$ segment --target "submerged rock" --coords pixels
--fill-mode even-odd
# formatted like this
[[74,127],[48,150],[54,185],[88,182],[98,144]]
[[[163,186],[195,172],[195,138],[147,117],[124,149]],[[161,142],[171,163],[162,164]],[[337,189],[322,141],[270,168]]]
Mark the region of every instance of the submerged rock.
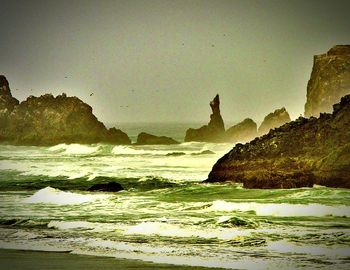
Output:
[[113,192],[117,192],[125,189],[118,183],[116,182],[109,182],[107,183],[100,183],[92,185],[89,189],[88,187],[88,191],[96,191]]
[[193,141],[206,142],[219,142],[223,140],[223,136],[225,131],[224,123],[220,113],[220,101],[218,93],[210,103],[210,105],[212,112],[210,116],[210,121],[207,125],[203,126],[198,129],[191,128],[186,131],[185,142]]
[[263,135],[267,133],[272,129],[282,126],[282,125],[291,121],[290,117],[286,109],[283,106],[283,108],[275,110],[275,111],[267,115],[264,119],[258,130],[259,135]]
[[246,118],[241,122],[231,127],[226,131],[225,136],[225,141],[233,143],[240,142],[246,142],[250,141],[256,137],[258,136],[257,129],[257,125],[252,119],[248,118]]
[[307,100],[305,106],[305,117],[315,116],[318,117],[321,112],[331,112],[333,104],[338,102],[343,95],[350,94],[350,45],[339,45],[333,47],[325,54],[318,55],[314,56],[314,62],[310,80],[309,80],[307,88]]
[[163,136],[157,136],[143,132],[138,135],[136,144],[141,145],[168,145],[179,144],[179,142],[169,137]]
[[55,97],[51,94],[46,94],[39,97],[30,96],[24,101],[20,103],[16,99],[12,97],[8,83],[4,76],[0,76],[0,142],[22,145],[53,145],[63,143],[96,143],[100,142],[116,144],[130,144],[131,142],[128,136],[120,130],[114,128],[108,129],[94,115],[90,106],[76,97],[67,97],[66,94],[59,95]]
[[242,182],[244,187],[249,188],[287,188],[310,187],[314,184],[332,187],[339,187],[350,188],[350,94],[341,99],[340,103],[334,105],[333,114],[323,114],[318,118],[312,117],[308,119],[301,117],[294,121],[270,131],[267,135],[257,138],[246,144],[237,144],[232,150],[217,161],[205,182],[220,182],[225,181]]

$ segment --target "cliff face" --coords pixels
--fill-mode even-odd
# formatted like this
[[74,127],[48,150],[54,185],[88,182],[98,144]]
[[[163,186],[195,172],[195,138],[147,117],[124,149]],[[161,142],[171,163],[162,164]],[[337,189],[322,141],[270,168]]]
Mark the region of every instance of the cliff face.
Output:
[[186,131],[185,142],[193,141],[208,142],[221,142],[225,131],[224,123],[220,113],[220,104],[219,95],[216,95],[214,99],[210,102],[210,106],[212,110],[212,114],[210,116],[210,122],[206,125],[198,129],[193,129],[191,128]]
[[283,108],[275,110],[275,111],[267,115],[264,119],[258,130],[259,135],[263,135],[266,134],[272,129],[282,126],[282,125],[291,121],[290,117],[286,109],[283,106]]
[[252,119],[248,118],[246,118],[246,119],[239,123],[229,128],[225,133],[225,141],[233,143],[240,142],[246,142],[250,141],[256,137],[257,137],[258,133],[257,132],[257,125]]
[[0,142],[24,145],[52,145],[60,143],[94,143],[101,142],[117,144],[131,144],[130,140],[126,134],[121,131],[114,128],[108,130],[103,123],[99,122],[92,112],[92,108],[88,105],[76,97],[68,97],[64,94],[55,97],[50,94],[46,94],[39,97],[30,96],[24,101],[20,103],[12,97],[8,83],[5,77],[1,75],[0,98]]
[[305,117],[315,116],[318,117],[321,112],[331,112],[333,104],[339,102],[340,98],[345,95],[350,93],[350,45],[338,45],[329,50],[326,54],[318,55],[314,56],[314,62],[310,80],[309,80],[307,88],[307,100],[305,106]]
[[350,94],[341,99],[340,103],[334,105],[333,114],[321,114],[320,118],[311,117],[310,119],[301,118],[270,131],[267,135],[255,139],[246,145],[238,144],[215,164],[206,182],[219,182],[224,181],[243,182],[245,188],[291,188],[307,186],[318,184],[333,187],[343,187],[350,188]]

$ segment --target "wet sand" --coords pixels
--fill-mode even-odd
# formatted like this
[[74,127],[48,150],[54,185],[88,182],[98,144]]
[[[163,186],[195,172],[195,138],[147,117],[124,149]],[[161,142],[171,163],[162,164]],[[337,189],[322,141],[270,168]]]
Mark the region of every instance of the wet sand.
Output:
[[210,268],[173,265],[165,264],[159,264],[137,260],[121,259],[106,257],[89,256],[66,253],[53,252],[18,250],[0,249],[0,269],[23,270],[39,270],[43,269],[58,270],[72,269],[77,270],[95,270],[124,269],[139,269],[143,270],[154,269],[174,269],[197,270],[207,270]]

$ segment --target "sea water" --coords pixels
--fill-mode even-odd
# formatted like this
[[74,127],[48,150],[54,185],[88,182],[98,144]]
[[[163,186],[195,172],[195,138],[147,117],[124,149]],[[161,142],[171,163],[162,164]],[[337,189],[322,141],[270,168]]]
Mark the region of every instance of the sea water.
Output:
[[[224,154],[232,148],[233,144],[219,144],[191,142],[168,146],[121,146],[102,144],[87,145],[73,144],[60,144],[52,147],[0,146],[0,248],[58,251],[64,251],[81,254],[126,258],[163,263],[233,269],[350,269],[350,190],[315,186],[311,188],[268,190],[245,189],[239,184],[202,184],[214,163]],[[179,141],[183,138],[186,125],[175,125],[147,124],[148,132],[173,137]],[[86,191],[93,183],[115,181],[121,184],[126,190],[115,193]],[[145,130],[145,126],[134,124],[126,127],[135,142],[137,133]]]

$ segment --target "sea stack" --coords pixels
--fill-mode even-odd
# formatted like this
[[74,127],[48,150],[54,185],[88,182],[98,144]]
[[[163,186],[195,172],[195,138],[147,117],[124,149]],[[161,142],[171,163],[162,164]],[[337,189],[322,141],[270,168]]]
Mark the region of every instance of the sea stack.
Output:
[[203,126],[198,129],[191,128],[186,131],[185,142],[193,141],[206,142],[220,142],[223,140],[223,136],[225,132],[224,122],[220,113],[220,101],[218,93],[210,103],[210,105],[212,112],[210,116],[210,121],[207,125]]
[[272,129],[282,126],[282,125],[291,121],[291,119],[287,111],[283,106],[282,108],[278,109],[277,109],[273,112],[267,115],[264,119],[258,130],[259,135],[263,135],[266,134]]
[[257,129],[257,125],[252,119],[248,118],[246,118],[241,122],[233,126],[226,130],[225,137],[225,141],[232,143],[235,143],[240,142],[240,143],[252,141],[251,140],[258,136]]
[[307,100],[305,106],[305,117],[313,116],[318,117],[321,112],[332,112],[332,104],[339,102],[340,98],[345,95],[350,93],[350,45],[337,45],[330,49],[327,53],[319,55],[315,55],[311,77],[308,83],[307,90]]
[[137,136],[137,140],[136,144],[139,145],[168,145],[179,144],[179,142],[169,137],[165,136],[157,136],[143,132],[142,132]]
[[30,96],[24,101],[19,104],[18,100],[12,97],[8,82],[4,76],[0,76],[0,142],[4,143],[20,145],[53,145],[61,143],[95,143],[130,144],[131,142],[128,136],[123,132],[115,128],[107,129],[94,115],[90,106],[76,97],[69,97],[65,94],[59,95],[55,97],[51,94],[46,94],[39,97]]

